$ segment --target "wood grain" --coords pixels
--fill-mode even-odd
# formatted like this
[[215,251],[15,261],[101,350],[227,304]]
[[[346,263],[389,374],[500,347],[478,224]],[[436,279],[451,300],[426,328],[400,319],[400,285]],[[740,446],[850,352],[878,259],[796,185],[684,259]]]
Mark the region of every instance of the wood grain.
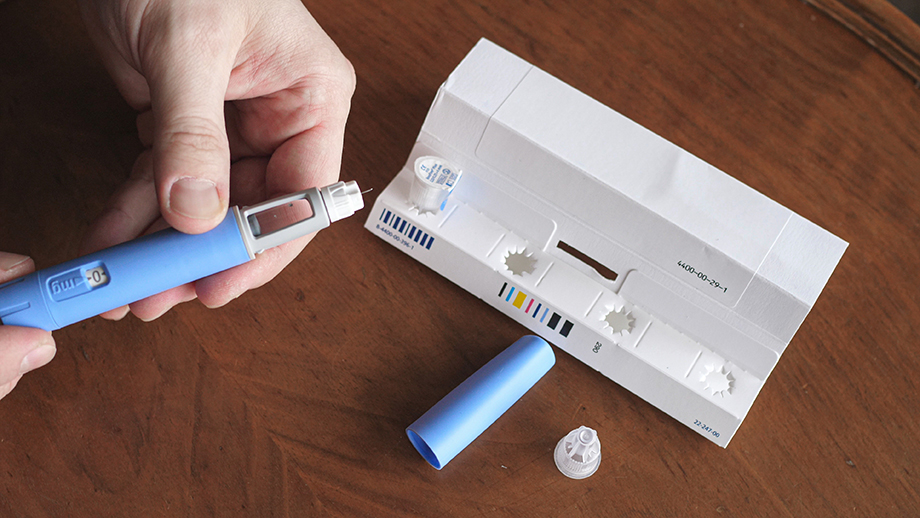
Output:
[[920,27],[906,15],[898,10],[892,3],[886,0],[806,0],[862,37],[866,42],[875,47],[920,85]]
[[[920,145],[920,94],[911,79],[857,35],[813,7],[795,0],[606,2],[488,1],[306,0],[311,11],[355,65],[359,79],[346,138],[343,176],[379,193],[404,163],[438,86],[478,39],[485,36],[852,243],[835,274],[781,360],[728,449],[719,448],[561,351],[550,374],[441,472],[428,466],[405,439],[404,427],[526,330],[362,229],[364,214],[325,230],[276,280],[216,311],[188,302],[152,323],[93,319],[54,333],[60,350],[52,364],[26,376],[0,404],[0,517],[233,516],[763,516],[767,517],[914,516],[920,514],[920,438],[917,337],[920,326]],[[132,112],[120,98],[90,45],[72,2],[7,0],[0,11],[0,249],[29,254],[43,267],[74,257],[83,231],[127,174],[139,149]],[[583,481],[568,480],[556,471],[551,450],[562,435],[582,424],[598,429],[605,453],[598,473]]]

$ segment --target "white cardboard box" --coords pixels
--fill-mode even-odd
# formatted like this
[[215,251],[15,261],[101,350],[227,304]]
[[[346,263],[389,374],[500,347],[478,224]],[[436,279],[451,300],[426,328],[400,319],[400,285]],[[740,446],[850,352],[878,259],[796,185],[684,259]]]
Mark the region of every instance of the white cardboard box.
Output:
[[[742,422],[767,377],[820,294],[846,248],[847,243],[639,125],[486,40],[480,41],[440,88],[405,167],[377,199],[366,228],[719,445],[726,446]],[[423,215],[407,201],[416,157],[439,156],[462,168],[463,175],[442,211]]]

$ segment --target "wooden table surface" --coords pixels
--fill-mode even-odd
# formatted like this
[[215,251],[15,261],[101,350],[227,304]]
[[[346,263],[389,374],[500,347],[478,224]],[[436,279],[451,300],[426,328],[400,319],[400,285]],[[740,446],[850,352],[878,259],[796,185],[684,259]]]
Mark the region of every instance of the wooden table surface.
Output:
[[[520,402],[440,472],[427,465],[406,438],[404,429],[439,399],[527,330],[363,229],[366,211],[325,230],[276,280],[216,311],[191,302],[146,325],[133,317],[115,323],[95,318],[55,333],[59,351],[52,364],[27,375],[0,405],[0,517],[212,516],[791,516],[920,516],[920,366],[917,335],[920,328],[920,92],[912,79],[863,39],[813,6],[794,0],[685,0],[581,2],[489,1],[306,0],[310,10],[355,65],[359,81],[347,132],[342,175],[379,194],[404,163],[439,84],[481,36],[490,39],[845,239],[851,245],[727,450],[718,447],[558,349],[556,366]],[[31,255],[42,268],[74,257],[83,232],[127,174],[139,149],[132,110],[122,101],[92,48],[71,1],[7,0],[0,7],[0,248]],[[599,431],[604,459],[596,475],[581,481],[566,479],[555,468],[551,454],[558,439],[581,424]]]

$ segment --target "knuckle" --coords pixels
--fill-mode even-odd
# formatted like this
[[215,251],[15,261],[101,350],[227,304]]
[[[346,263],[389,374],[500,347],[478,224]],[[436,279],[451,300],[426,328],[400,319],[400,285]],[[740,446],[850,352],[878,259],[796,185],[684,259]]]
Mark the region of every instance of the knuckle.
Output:
[[356,75],[354,67],[350,61],[339,53],[337,58],[322,79],[316,82],[308,93],[310,112],[321,120],[333,119],[337,120],[346,117],[350,109],[351,100],[356,88]]
[[352,62],[342,55],[342,63],[340,67],[342,76],[341,80],[344,85],[344,89],[349,99],[351,98],[355,91],[357,83],[356,71]]
[[184,148],[194,151],[211,153],[216,152],[222,152],[226,149],[228,144],[221,128],[214,122],[208,119],[200,117],[185,117],[172,121],[168,129],[162,133],[162,144],[166,146]]

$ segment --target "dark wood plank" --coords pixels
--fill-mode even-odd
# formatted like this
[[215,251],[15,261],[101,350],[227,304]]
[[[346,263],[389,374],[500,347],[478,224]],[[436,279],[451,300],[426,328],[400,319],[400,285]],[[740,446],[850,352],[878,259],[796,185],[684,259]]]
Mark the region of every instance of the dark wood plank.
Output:
[[[852,243],[850,248],[727,450],[719,449],[568,355],[558,353],[556,366],[527,396],[441,472],[428,467],[405,438],[404,428],[480,366],[527,331],[362,229],[363,215],[327,228],[275,281],[216,311],[189,302],[148,325],[130,317],[116,324],[96,318],[55,333],[59,351],[52,364],[28,375],[0,405],[0,516],[778,516],[908,516],[920,514],[920,439],[917,338],[920,321],[920,184],[920,96],[911,79],[859,37],[811,6],[797,1],[532,2],[307,0],[307,6],[355,65],[359,80],[346,139],[343,176],[379,193],[403,164],[438,86],[479,37],[487,37],[674,142]],[[133,113],[118,96],[83,31],[76,8],[71,2],[7,0],[0,9],[0,249],[29,254],[43,267],[74,257],[83,231],[127,173],[138,151]],[[605,456],[598,473],[582,482],[563,478],[552,463],[552,449],[559,438],[582,423],[599,430]]]

